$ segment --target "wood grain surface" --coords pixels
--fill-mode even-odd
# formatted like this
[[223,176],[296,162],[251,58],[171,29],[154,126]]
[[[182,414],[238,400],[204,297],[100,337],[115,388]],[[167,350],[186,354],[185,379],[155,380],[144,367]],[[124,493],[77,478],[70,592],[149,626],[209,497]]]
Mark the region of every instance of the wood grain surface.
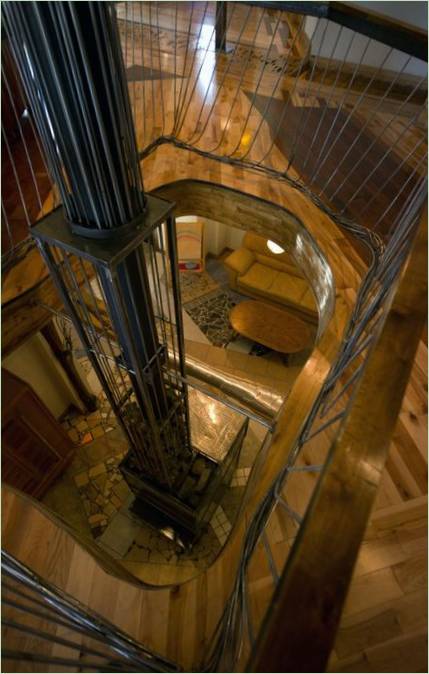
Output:
[[240,334],[278,352],[286,354],[301,351],[307,346],[310,340],[310,332],[306,324],[288,311],[260,301],[250,300],[239,303],[231,311],[229,317],[232,327]]

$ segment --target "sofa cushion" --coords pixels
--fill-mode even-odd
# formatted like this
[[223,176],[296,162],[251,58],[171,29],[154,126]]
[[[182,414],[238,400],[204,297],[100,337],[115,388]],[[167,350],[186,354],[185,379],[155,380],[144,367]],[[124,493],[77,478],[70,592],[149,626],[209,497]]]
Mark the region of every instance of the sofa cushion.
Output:
[[238,279],[238,286],[245,291],[258,294],[272,301],[290,306],[302,311],[304,313],[317,317],[317,310],[315,301],[311,290],[306,280],[295,276],[280,272],[259,263],[254,263],[247,273]]
[[241,287],[257,291],[269,291],[279,272],[271,268],[256,262],[250,268],[247,273],[239,277],[238,282]]
[[235,272],[239,274],[244,274],[249,268],[255,260],[254,254],[249,250],[245,248],[240,248],[228,256],[224,261],[225,266]]
[[278,300],[285,299],[299,305],[306,292],[308,289],[308,283],[304,280],[281,272],[280,271],[269,289],[273,297]]
[[271,287],[270,292],[272,299],[279,302],[283,301],[297,308],[304,313],[314,314],[317,318],[317,309],[314,297],[307,281],[287,274],[279,273]]

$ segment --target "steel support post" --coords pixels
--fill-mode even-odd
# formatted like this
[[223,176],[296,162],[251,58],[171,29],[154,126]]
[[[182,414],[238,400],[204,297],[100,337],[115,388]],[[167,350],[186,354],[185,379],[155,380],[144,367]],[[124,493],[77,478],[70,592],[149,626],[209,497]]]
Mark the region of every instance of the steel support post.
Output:
[[215,48],[217,52],[221,52],[226,53],[227,49],[226,50],[227,16],[227,2],[218,0],[216,3],[215,26]]
[[[110,2],[48,2],[4,2],[3,9],[6,29],[24,82],[31,109],[42,141],[50,171],[60,190],[66,218],[74,235],[88,239],[91,245],[121,238],[125,246],[137,220],[142,219],[146,206],[132,115],[114,4]],[[115,270],[114,285],[110,276],[101,268],[98,275],[121,354],[118,358],[129,373],[140,410],[154,437],[160,438],[157,429],[170,415],[172,403],[162,368],[167,359],[160,356],[161,347],[144,254],[141,247],[130,250]],[[66,297],[65,303],[81,336],[82,330],[70,299]],[[58,280],[48,248],[42,246],[41,251]],[[161,441],[154,443],[153,452],[158,453],[157,461],[161,465],[163,448]],[[109,382],[96,365],[96,370],[110,399]],[[59,289],[64,298],[68,290],[60,284]],[[137,454],[140,449],[134,437],[133,446]],[[189,432],[182,442],[189,446]],[[94,363],[94,355],[89,352],[89,356]]]

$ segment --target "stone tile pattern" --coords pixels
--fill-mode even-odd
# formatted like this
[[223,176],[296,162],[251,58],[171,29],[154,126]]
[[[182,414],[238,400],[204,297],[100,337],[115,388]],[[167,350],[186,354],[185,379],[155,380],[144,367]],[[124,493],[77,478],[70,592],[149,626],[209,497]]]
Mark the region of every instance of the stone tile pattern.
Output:
[[211,564],[221,550],[221,542],[210,525],[193,547],[189,549],[185,549],[156,530],[135,517],[128,508],[124,507],[113,519],[111,523],[99,540],[101,546],[114,557],[126,562],[154,565],[173,565],[203,569]]
[[246,486],[250,473],[251,468],[247,467],[242,468],[237,468],[232,478],[231,483],[231,487],[242,487]]
[[[145,565],[174,565],[191,569],[203,569],[211,565],[225,543],[238,513],[251,468],[261,443],[260,428],[252,423],[244,442],[239,461],[240,466],[234,473],[230,487],[226,489],[208,527],[191,549],[184,549],[157,530],[146,524],[134,515],[129,508],[133,498],[127,498],[117,514],[113,516],[98,541],[102,548],[112,556],[126,563],[130,562]],[[138,577],[144,578],[144,573]]]
[[[234,346],[247,354],[275,358],[277,354],[249,340],[237,336],[229,323],[229,312],[234,305],[247,298],[227,288],[227,275],[221,261],[211,258],[207,264],[210,270],[200,273],[182,272],[180,275],[182,298],[185,310],[206,335],[212,344],[223,347]],[[98,394],[98,408],[95,412],[88,414],[81,414],[76,410],[69,413],[62,423],[65,430],[76,445],[84,446],[112,431],[117,424],[114,414],[103,390]],[[79,359],[79,363],[89,379],[94,376],[91,364],[85,356]],[[122,387],[121,378],[117,378],[118,387]]]
[[[86,445],[109,432],[116,426],[116,421],[111,407],[102,389],[98,397],[98,409],[94,412],[89,414],[83,415],[77,411],[73,411],[69,413],[62,423],[64,428],[73,442],[77,445]],[[91,373],[92,367],[88,359],[84,357],[78,360],[84,371],[87,375]]]
[[[250,468],[244,468],[244,473],[240,473],[240,484],[232,484],[224,493],[221,504],[217,508],[207,529],[190,549],[184,549],[155,529],[140,520],[129,509],[130,499],[112,519],[99,540],[100,545],[114,557],[125,562],[137,562],[145,564],[173,565],[203,569],[212,564],[226,541],[236,517],[241,502]],[[251,437],[246,456],[257,454],[258,441]],[[238,469],[234,475],[234,479],[238,477]]]
[[[249,355],[267,358],[283,363],[285,358],[276,352],[249,339],[243,337],[234,331],[229,321],[229,315],[232,307],[249,298],[229,288],[227,273],[221,259],[209,257],[206,264],[207,268],[205,275],[213,280],[218,287],[212,291],[205,280],[199,279],[197,274],[193,274],[192,291],[188,296],[183,291],[184,285],[181,273],[183,307],[187,313],[214,346],[229,348],[240,351]],[[186,300],[187,296],[193,299]]]
[[[191,569],[204,569],[212,563],[225,543],[235,521],[253,461],[261,442],[249,432],[240,456],[240,466],[234,473],[230,487],[226,489],[207,529],[192,548],[184,550],[163,534],[140,520],[129,510],[133,497],[118,468],[119,464],[127,450],[127,444],[103,391],[98,394],[98,408],[96,412],[86,415],[71,413],[62,423],[77,447],[74,461],[48,495],[47,504],[67,520],[71,509],[79,511],[71,524],[87,535],[89,530],[97,543],[114,558],[140,565],[143,571],[145,565],[175,565]],[[218,312],[219,332],[232,332],[228,319],[229,311],[233,304],[244,299],[223,285],[224,273],[222,263],[212,264],[214,274],[196,274],[184,273],[180,274],[186,309],[215,299],[216,306],[219,295],[224,295],[223,311]],[[94,375],[90,362],[86,357],[81,357],[80,364],[90,380]],[[230,341],[228,333],[224,346]]]
[[215,512],[211,521],[211,526],[221,545],[224,545],[231,531],[232,527],[231,523],[228,518],[224,510],[220,504]]
[[118,468],[119,463],[125,454],[124,452],[111,456],[91,467],[74,475],[74,481],[83,505],[93,537],[98,538],[121,507],[123,503],[131,493]]
[[140,578],[150,577],[150,569],[164,568],[176,566],[192,576],[195,570],[201,570],[212,564],[226,541],[238,513],[250,471],[262,440],[261,428],[252,421],[239,458],[239,466],[234,473],[230,487],[226,489],[207,529],[192,548],[184,550],[160,532],[136,517],[129,508],[134,498],[121,475],[118,466],[127,449],[127,443],[121,429],[117,427],[88,444],[77,447],[74,461],[49,492],[44,503],[85,535],[90,534],[104,551],[124,563],[131,563],[133,572],[138,568]]
[[[98,409],[90,414],[81,414],[77,411],[73,411],[69,413],[62,423],[64,428],[75,445],[86,445],[112,430],[116,425],[116,420],[111,407],[103,390],[98,397]],[[81,363],[85,363],[86,359],[82,359]]]
[[184,308],[189,315],[197,324],[213,345],[221,347],[225,347],[235,338],[235,332],[229,322],[229,314],[231,309],[237,304],[231,292],[224,288],[220,290],[216,290],[193,301],[184,304]]
[[[230,77],[239,77],[244,64],[249,71],[264,65],[268,72],[275,74],[284,71],[288,61],[288,53],[279,53],[279,45],[274,44],[267,50],[267,45],[257,46],[237,45],[233,36],[228,36],[228,47],[234,49],[234,61],[231,65],[225,60],[220,59],[218,68],[221,72],[227,63]],[[180,31],[174,36],[174,27],[154,26],[143,25],[133,31],[133,39],[136,55],[146,45],[150,44],[154,41],[159,41],[163,52],[170,54],[176,53],[179,59],[184,51],[195,50],[204,52],[205,46],[198,44],[198,39],[192,36],[188,37],[185,30]],[[122,42],[131,42],[131,10],[128,17],[119,15],[118,26]],[[139,81],[151,80],[155,78],[151,69],[141,69],[137,80],[135,72],[130,70],[128,79]],[[181,71],[178,66],[177,72],[162,73],[166,77],[182,77]],[[139,25],[140,21],[136,10],[133,22]],[[156,17],[152,16],[152,23],[156,25]],[[123,20],[129,17],[129,21]]]
[[[73,460],[66,470],[49,490],[42,500],[45,505],[59,515],[75,529],[85,536],[92,535],[96,537],[100,535],[108,522],[122,504],[122,500],[115,501],[114,496],[118,498],[122,496],[120,483],[120,479],[112,480],[115,474],[120,475],[117,467],[127,448],[127,443],[120,428],[114,428],[110,432],[103,435],[90,443],[76,447]],[[90,521],[90,517],[95,515],[102,516]],[[109,493],[109,482],[114,483]],[[109,506],[109,503],[115,508],[114,513]],[[106,479],[103,485],[104,474]]]
[[[76,411],[71,411],[63,421],[63,426],[71,439],[76,445],[86,445],[109,432],[116,426],[116,421],[111,407],[102,389],[98,396],[98,409],[92,413],[83,415]],[[183,303],[192,301],[201,302],[200,298],[204,297],[218,291],[219,283],[206,271],[200,273],[182,272],[180,276],[182,299]],[[88,378],[93,375],[92,367],[87,357],[79,358],[79,363]],[[225,330],[225,319],[227,328],[230,332],[227,321],[228,314],[222,319],[221,331]],[[117,384],[120,388],[123,384],[118,376]]]

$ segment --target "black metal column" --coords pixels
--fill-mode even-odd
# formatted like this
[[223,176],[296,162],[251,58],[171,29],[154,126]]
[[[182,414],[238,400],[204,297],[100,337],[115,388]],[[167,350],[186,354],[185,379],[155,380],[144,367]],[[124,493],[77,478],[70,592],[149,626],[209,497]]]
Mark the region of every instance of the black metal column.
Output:
[[[65,213],[73,232],[94,242],[127,235],[128,229],[145,211],[145,199],[121,47],[113,2],[4,2],[2,12],[14,55],[21,73],[52,176],[60,191]],[[170,400],[161,369],[160,346],[144,257],[141,248],[131,252],[118,268],[116,282],[127,324],[128,334],[132,334],[132,346],[126,341],[109,280],[102,272],[100,278],[112,323],[121,349],[123,364],[129,372],[143,417],[151,424],[162,422],[170,412]],[[139,374],[145,372],[143,388],[141,376],[136,376],[136,368]],[[162,446],[153,450],[162,452]]]
[[[32,233],[113,409],[132,447],[118,467],[136,497],[133,507],[140,516],[183,540],[193,540],[209,522],[217,503],[215,499],[232,476],[248,423],[219,417],[217,432],[211,435],[213,419],[204,418],[204,403],[194,398],[194,405],[200,405],[198,421],[193,415],[193,430],[201,429],[191,437],[187,382],[185,378],[184,344],[173,204],[144,192],[114,6],[111,2],[4,2],[2,8],[4,23],[24,82],[32,114],[41,137],[52,176],[61,194],[63,205],[37,222]],[[222,3],[223,20],[222,35],[226,33],[226,6]],[[210,438],[218,438],[219,447],[210,446]]]
[[225,53],[227,51],[226,47],[227,27],[227,2],[218,0],[216,3],[215,28],[215,47],[216,51],[223,52]]

